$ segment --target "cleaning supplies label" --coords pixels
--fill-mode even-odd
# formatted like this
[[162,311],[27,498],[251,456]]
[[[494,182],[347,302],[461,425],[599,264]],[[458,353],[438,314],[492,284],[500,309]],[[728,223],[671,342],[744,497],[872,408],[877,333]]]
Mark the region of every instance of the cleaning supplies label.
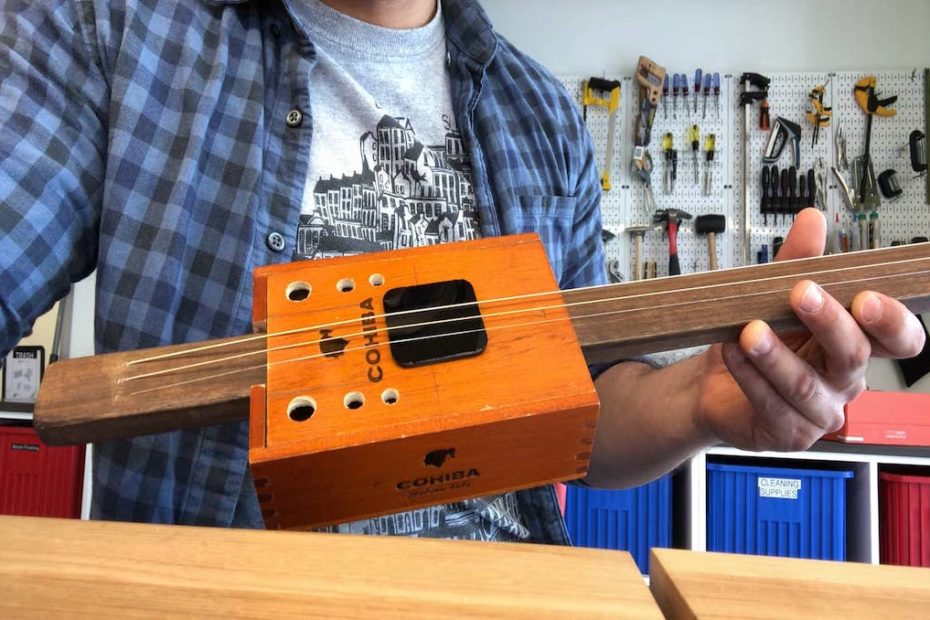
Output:
[[790,499],[797,499],[799,491],[801,490],[801,479],[760,477],[758,480],[758,485],[759,497]]

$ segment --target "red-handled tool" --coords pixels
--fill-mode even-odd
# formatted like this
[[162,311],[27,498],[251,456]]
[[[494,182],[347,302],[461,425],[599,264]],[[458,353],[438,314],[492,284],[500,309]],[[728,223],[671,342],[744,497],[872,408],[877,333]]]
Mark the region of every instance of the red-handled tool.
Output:
[[681,272],[677,249],[677,239],[678,233],[682,220],[690,220],[693,216],[686,212],[676,209],[657,210],[654,216],[654,223],[663,225],[666,230],[669,242],[669,275],[680,275]]

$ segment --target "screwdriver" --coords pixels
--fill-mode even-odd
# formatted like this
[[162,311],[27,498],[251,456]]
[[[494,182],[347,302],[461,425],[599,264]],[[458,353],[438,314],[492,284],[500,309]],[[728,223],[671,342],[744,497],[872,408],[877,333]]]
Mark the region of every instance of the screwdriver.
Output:
[[706,136],[704,141],[705,155],[705,169],[704,176],[703,195],[708,196],[711,194],[713,179],[713,170],[715,151],[715,144],[716,138],[715,134],[711,133]]
[[690,140],[693,160],[694,184],[699,186],[699,172],[698,153],[700,145],[700,131],[698,125],[695,124],[690,127],[688,131],[688,140]]
[[668,105],[667,103],[667,99],[669,95],[669,84],[670,80],[668,72],[665,74],[663,85],[663,101],[662,99],[663,107],[663,115],[665,120],[667,120],[667,109]]
[[720,100],[720,74],[715,72],[713,75],[712,85],[714,90],[715,100],[715,106],[717,118],[719,118],[720,110],[719,104]]
[[683,95],[683,103],[684,109],[686,116],[688,116],[689,108],[689,103],[688,99],[689,95],[689,86],[688,77],[685,73],[681,75],[681,80]]
[[701,92],[702,84],[702,69],[698,68],[695,73],[694,90],[694,104],[693,106],[695,116],[697,112],[698,98]]
[[706,119],[706,113],[707,99],[713,87],[712,84],[713,76],[709,73],[704,76],[703,89],[703,98],[704,96],[703,104],[702,119]]
[[673,102],[674,106],[673,111],[673,119],[677,120],[678,98],[680,94],[681,88],[681,75],[677,73],[673,75],[672,83],[673,93]]
[[674,147],[674,138],[671,132],[664,133],[662,144],[665,156],[665,165],[663,189],[665,194],[671,194],[674,190],[672,171],[672,163]]

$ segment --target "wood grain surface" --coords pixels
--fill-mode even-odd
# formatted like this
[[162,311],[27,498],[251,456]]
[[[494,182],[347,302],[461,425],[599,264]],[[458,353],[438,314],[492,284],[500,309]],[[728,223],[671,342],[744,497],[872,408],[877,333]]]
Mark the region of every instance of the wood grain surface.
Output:
[[670,549],[653,549],[651,553],[650,589],[667,618],[740,619],[836,618],[843,620],[930,618],[930,569],[893,566],[880,566],[849,562],[833,562],[718,553],[702,553]]
[[662,618],[630,555],[620,552],[522,544],[500,544],[283,532],[271,532],[10,517],[0,517],[0,618],[152,618],[175,617],[218,618],[607,618]]

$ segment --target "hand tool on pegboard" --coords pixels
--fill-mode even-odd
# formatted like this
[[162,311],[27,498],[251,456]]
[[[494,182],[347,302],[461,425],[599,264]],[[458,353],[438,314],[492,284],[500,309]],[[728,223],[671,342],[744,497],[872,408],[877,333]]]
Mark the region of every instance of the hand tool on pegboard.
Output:
[[677,121],[678,103],[680,94],[681,94],[683,75],[676,73],[672,75],[673,110],[673,119]]
[[688,102],[688,93],[689,89],[688,84],[688,73],[681,73],[681,100],[684,105],[685,111],[685,118],[691,117],[691,110],[690,105]]
[[609,119],[605,162],[601,177],[602,190],[607,191],[611,190],[610,173],[612,162],[616,119],[620,101],[621,89],[621,81],[608,80],[601,78],[591,77],[583,83],[583,117],[585,121],[589,105],[606,108]]
[[705,159],[705,167],[703,183],[703,195],[708,196],[712,193],[713,177],[713,170],[715,162],[716,144],[716,134],[711,133],[706,136],[704,141]]
[[796,169],[792,167],[790,168],[781,170],[780,189],[781,200],[780,209],[780,214],[784,215],[791,212],[791,206],[793,195],[792,182],[792,176],[791,172]]
[[663,78],[662,98],[662,102],[663,116],[666,121],[668,117],[667,115],[668,105],[667,101],[669,94],[670,81],[668,73]]
[[814,175],[814,206],[822,211],[826,211],[827,207],[826,198],[826,177],[825,166],[823,158],[817,158],[813,169]]
[[613,258],[609,258],[606,262],[606,269],[608,276],[608,280],[610,284],[619,284],[625,281],[624,275],[621,268],[619,259]]
[[760,212],[763,216],[764,225],[767,226],[767,221],[768,215],[771,211],[773,206],[773,200],[775,192],[775,186],[772,181],[771,170],[769,166],[763,166],[761,173],[761,180],[762,186]]
[[800,150],[801,128],[798,124],[778,116],[772,126],[769,138],[764,152],[763,163],[770,164],[777,162],[781,156],[784,149],[789,144],[793,155],[793,162],[796,167],[800,165]]
[[652,190],[651,175],[653,168],[652,158],[648,151],[648,146],[651,140],[651,132],[657,109],[662,96],[662,87],[666,73],[665,69],[646,57],[641,55],[638,62],[636,72],[636,79],[638,87],[638,113],[634,131],[635,145],[632,162],[632,173],[643,182],[645,189],[647,208],[655,210],[655,202]]
[[715,103],[715,115],[719,120],[720,112],[720,93],[721,91],[720,74],[716,72],[713,75],[712,86],[714,91]]
[[[713,89],[713,75],[709,73],[704,75],[703,92],[702,120],[706,119],[707,99]],[[718,93],[719,91],[719,74],[714,74],[718,76]]]
[[898,162],[903,159],[905,151],[909,151],[909,162],[912,173],[903,183],[899,180],[897,170],[893,168],[886,169],[878,177],[878,184],[883,196],[891,201],[897,200],[911,183],[924,177],[927,171],[926,148],[926,136],[921,130],[913,130],[909,136],[908,143],[898,148]]
[[832,106],[825,105],[824,100],[826,89],[829,84],[829,79],[826,84],[816,86],[809,94],[809,108],[806,115],[808,122],[813,126],[812,149],[816,146],[819,139],[820,129],[829,127],[832,119]]
[[662,96],[662,87],[666,73],[665,69],[646,57],[640,56],[636,70],[636,79],[638,86],[638,113],[635,130],[635,145],[645,147],[649,145],[651,137],[651,132],[657,107]]
[[849,186],[845,178],[836,167],[832,167],[831,169],[841,189],[841,193],[845,205],[850,212],[854,213],[858,211],[859,209],[858,197],[853,188]]
[[751,200],[749,188],[750,176],[750,167],[749,163],[750,151],[750,111],[753,103],[767,100],[768,93],[769,79],[757,73],[744,73],[741,77],[743,88],[739,103],[744,112],[743,135],[743,160],[742,173],[744,182],[743,191],[744,198],[743,221],[743,265],[751,265]]
[[693,179],[695,187],[699,185],[699,161],[700,139],[700,129],[698,125],[694,123],[688,130],[687,139],[690,143],[692,155],[693,167]]
[[627,231],[630,235],[633,242],[633,258],[634,274],[633,279],[637,281],[643,279],[642,249],[644,238],[646,233],[652,231],[657,231],[662,228],[656,224],[651,226],[638,226],[628,227]]
[[680,275],[681,272],[677,248],[678,231],[683,220],[690,220],[693,216],[685,211],[677,209],[657,210],[654,216],[654,223],[664,226],[668,237],[669,247],[669,275]]
[[858,172],[854,174],[859,193],[859,198],[864,208],[870,211],[876,209],[880,204],[874,170],[871,157],[871,140],[874,115],[885,118],[896,116],[897,111],[891,107],[897,100],[897,96],[880,98],[877,89],[877,76],[871,75],[859,80],[854,87],[854,95],[857,104],[867,116],[865,148],[859,167]]
[[693,111],[696,116],[697,112],[698,104],[698,99],[701,93],[702,85],[703,85],[702,78],[703,76],[702,69],[698,68],[695,73],[694,82],[694,92]]
[[708,246],[708,257],[710,270],[717,270],[718,266],[716,244],[716,235],[725,233],[726,227],[726,217],[722,214],[707,214],[698,216],[695,220],[695,233],[699,235],[706,235]]
[[784,238],[781,236],[775,236],[773,239],[773,250],[772,255],[773,259],[778,256],[784,241]]
[[802,204],[802,208],[816,208],[817,204],[816,199],[817,194],[816,190],[817,186],[815,168],[809,168],[807,172],[807,195],[803,196],[804,200]]
[[662,145],[664,154],[664,170],[663,193],[669,194],[674,192],[674,186],[677,175],[677,152],[674,148],[674,135],[670,132],[666,132],[663,137],[663,141]]
[[702,80],[704,73],[698,68],[694,73],[694,114],[697,115],[697,100],[701,93],[701,86],[703,86],[703,82]]
[[849,169],[849,164],[847,154],[847,142],[844,129],[840,123],[837,123],[834,134],[834,167],[841,172],[846,173]]

